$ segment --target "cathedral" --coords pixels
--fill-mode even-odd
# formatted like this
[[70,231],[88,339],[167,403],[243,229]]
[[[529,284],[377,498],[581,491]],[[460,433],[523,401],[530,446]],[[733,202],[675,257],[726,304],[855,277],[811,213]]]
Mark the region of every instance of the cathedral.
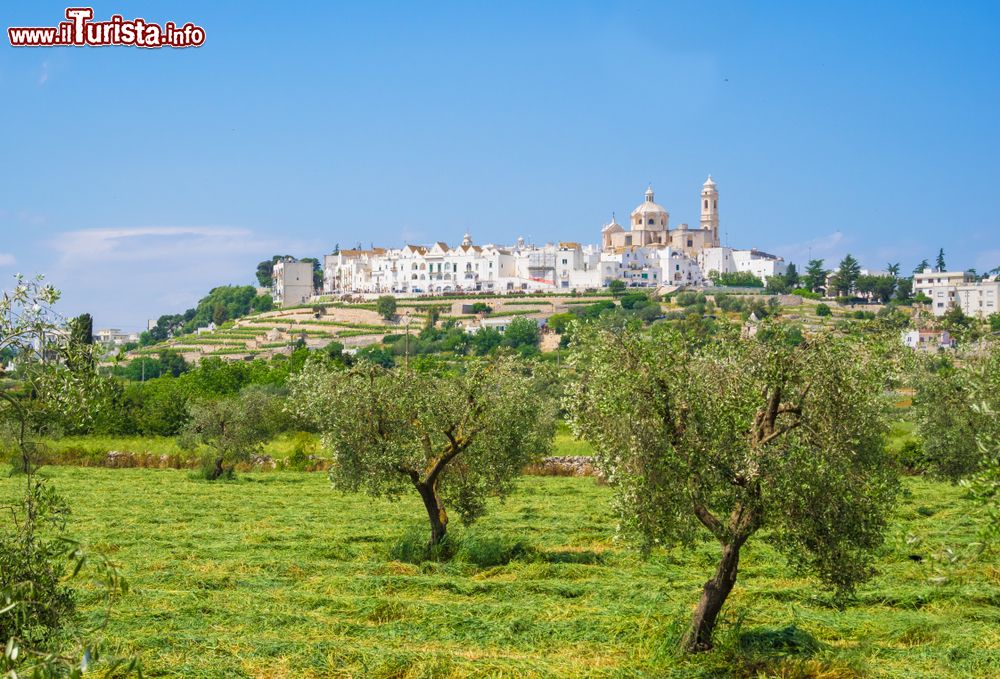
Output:
[[693,229],[683,223],[671,230],[669,226],[669,214],[665,208],[655,202],[652,187],[647,188],[643,202],[633,210],[630,216],[630,227],[628,232],[614,219],[602,229],[602,246],[605,251],[618,251],[624,248],[638,247],[669,248],[695,258],[705,249],[719,247],[718,191],[710,174],[702,188],[700,206],[701,216],[699,228]]

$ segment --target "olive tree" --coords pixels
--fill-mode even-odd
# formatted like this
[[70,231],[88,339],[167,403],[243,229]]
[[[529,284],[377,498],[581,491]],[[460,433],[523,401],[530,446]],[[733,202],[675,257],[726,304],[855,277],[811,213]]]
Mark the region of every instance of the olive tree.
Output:
[[273,434],[280,405],[276,397],[265,389],[249,387],[235,397],[211,400],[193,404],[191,408],[191,417],[180,437],[182,443],[190,446],[199,442],[206,445],[212,450],[204,457],[202,471],[207,480],[232,477],[236,464],[250,459],[261,452],[264,444]]
[[1000,409],[1000,344],[984,345],[978,352],[962,357],[960,361],[942,360],[936,357],[917,359],[914,382],[916,391],[913,402],[918,432],[922,443],[924,461],[932,473],[956,481],[977,471],[983,462],[983,454],[978,438],[1000,439],[1000,420],[993,414]]
[[897,478],[885,454],[884,361],[857,339],[827,336],[793,345],[778,326],[764,324],[755,338],[743,339],[728,329],[697,345],[686,341],[683,335],[663,324],[648,330],[602,326],[580,328],[571,363],[576,375],[566,397],[572,430],[595,447],[602,467],[614,488],[622,528],[639,535],[647,546],[688,544],[705,531],[719,543],[722,552],[715,573],[705,584],[683,645],[691,652],[710,648],[717,618],[737,579],[741,547],[758,533],[784,551],[793,566],[812,573],[844,595],[870,574],[873,551],[883,541],[883,530],[897,493]]
[[379,315],[386,320],[390,320],[395,317],[397,309],[397,301],[395,297],[390,295],[382,295],[376,301],[376,310]]
[[[83,654],[97,662],[97,648],[85,638],[97,631],[79,627],[74,619],[75,599],[65,581],[89,565],[95,581],[104,584],[107,601],[127,589],[113,565],[100,553],[88,554],[81,543],[65,535],[65,523],[71,504],[36,473],[39,464],[37,439],[49,429],[57,411],[63,419],[85,419],[92,404],[88,388],[98,383],[89,352],[78,352],[72,343],[67,343],[53,308],[60,294],[40,277],[30,279],[18,275],[12,288],[0,292],[0,350],[13,357],[17,367],[12,376],[1,373],[4,378],[13,377],[13,386],[0,389],[0,448],[10,447],[16,472],[23,474],[23,493],[5,500],[0,509],[7,518],[0,536],[0,670],[4,677],[31,676],[81,676],[83,672],[78,659]],[[122,664],[104,663],[109,673]]]
[[364,491],[373,496],[396,498],[411,487],[421,496],[430,524],[430,546],[437,545],[445,536],[448,524],[447,506],[453,507],[467,524],[483,514],[487,497],[504,497],[512,491],[517,476],[526,464],[549,450],[553,433],[551,409],[528,366],[507,355],[489,361],[472,359],[455,371],[420,372],[408,369],[387,369],[364,362],[346,372],[331,371],[313,363],[293,381],[290,402],[299,415],[316,423],[334,457],[329,476],[335,487],[351,491]]

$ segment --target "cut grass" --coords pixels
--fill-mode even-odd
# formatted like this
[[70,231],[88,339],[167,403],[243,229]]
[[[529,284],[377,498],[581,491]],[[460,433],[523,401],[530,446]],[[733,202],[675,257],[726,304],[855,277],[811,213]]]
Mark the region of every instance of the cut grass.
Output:
[[[608,513],[612,490],[587,478],[523,478],[517,492],[474,527],[464,530],[453,521],[454,557],[448,561],[408,563],[389,557],[409,535],[423,536],[422,506],[415,494],[405,494],[398,503],[333,492],[323,474],[281,472],[242,474],[233,482],[198,482],[183,470],[43,468],[55,487],[73,502],[70,533],[104,549],[117,561],[133,589],[115,608],[106,635],[114,653],[139,656],[147,676],[224,677],[430,676],[923,677],[992,677],[1000,663],[1000,566],[995,557],[974,558],[979,514],[960,488],[912,477],[878,563],[879,573],[843,611],[813,581],[797,576],[761,538],[747,544],[738,583],[726,607],[713,652],[685,658],[674,651],[701,586],[713,568],[719,550],[710,541],[644,558],[614,538],[615,518]],[[99,616],[90,584],[80,581],[81,604],[86,616]],[[0,479],[0,502],[21,486],[17,477]]]

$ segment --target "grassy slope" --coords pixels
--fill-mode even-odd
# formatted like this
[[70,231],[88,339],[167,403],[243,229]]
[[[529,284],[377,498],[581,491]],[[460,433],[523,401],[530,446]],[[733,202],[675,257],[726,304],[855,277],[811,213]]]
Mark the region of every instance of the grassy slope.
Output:
[[[461,560],[417,566],[388,559],[390,546],[409,529],[423,530],[417,498],[406,496],[397,504],[333,492],[322,474],[260,473],[213,485],[172,470],[63,468],[46,468],[58,489],[75,501],[70,532],[113,553],[134,589],[116,608],[108,632],[112,643],[125,653],[141,656],[148,676],[224,677],[617,675],[750,676],[758,670],[789,676],[995,677],[1000,661],[1000,571],[997,561],[970,561],[976,516],[958,488],[917,479],[907,480],[907,497],[892,528],[878,576],[846,611],[837,611],[814,582],[794,576],[771,549],[759,542],[746,550],[740,581],[726,609],[717,651],[688,660],[670,652],[717,554],[710,543],[645,560],[613,540],[614,520],[606,514],[611,491],[587,478],[525,478],[518,492],[463,536],[467,545],[497,536],[529,542],[541,553],[497,567],[480,567]],[[821,650],[775,659],[774,645],[810,635],[822,644]],[[767,662],[737,650],[755,640],[769,648]],[[8,495],[17,479],[0,479],[0,498]],[[940,556],[947,547],[960,557],[953,563]],[[774,633],[794,623],[801,634]]]

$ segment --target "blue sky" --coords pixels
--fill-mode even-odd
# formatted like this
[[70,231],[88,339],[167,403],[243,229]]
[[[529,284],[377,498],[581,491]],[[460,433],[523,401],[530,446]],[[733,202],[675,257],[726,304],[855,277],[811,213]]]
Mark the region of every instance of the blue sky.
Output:
[[[316,257],[344,245],[458,240],[469,230],[477,242],[596,240],[613,210],[622,221],[651,182],[674,223],[697,223],[699,186],[710,172],[719,185],[722,228],[730,245],[765,249],[802,264],[810,252],[832,263],[849,251],[872,269],[899,260],[906,271],[944,246],[950,268],[1000,267],[1000,131],[1000,4],[915,2],[383,3],[123,2],[95,2],[97,20],[115,13],[156,21],[195,22],[207,30],[206,44],[199,49],[15,48],[0,43],[0,281],[16,272],[45,272],[64,292],[63,313],[92,312],[98,326],[140,327],[148,317],[185,309],[216,284],[251,282],[256,262],[277,253]],[[3,3],[2,26],[57,25],[67,5],[38,1]]]

